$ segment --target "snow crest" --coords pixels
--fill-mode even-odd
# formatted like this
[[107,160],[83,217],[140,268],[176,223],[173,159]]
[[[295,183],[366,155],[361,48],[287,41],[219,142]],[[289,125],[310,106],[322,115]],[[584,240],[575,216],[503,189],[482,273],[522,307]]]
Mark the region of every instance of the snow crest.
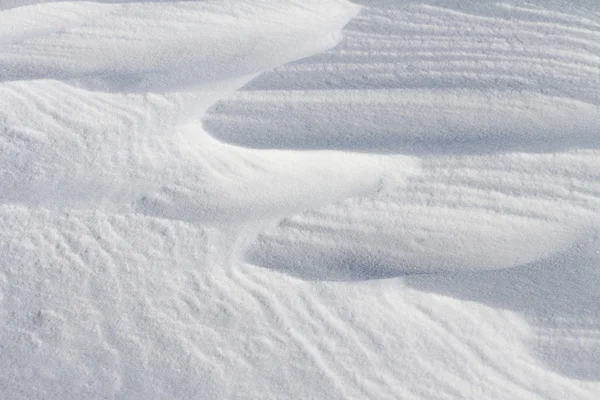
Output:
[[25,0],[0,0],[0,393],[11,399],[187,399],[196,398],[351,399],[597,399],[600,395],[600,310],[598,306],[600,205],[600,7],[594,2],[402,0],[263,0],[42,2]]

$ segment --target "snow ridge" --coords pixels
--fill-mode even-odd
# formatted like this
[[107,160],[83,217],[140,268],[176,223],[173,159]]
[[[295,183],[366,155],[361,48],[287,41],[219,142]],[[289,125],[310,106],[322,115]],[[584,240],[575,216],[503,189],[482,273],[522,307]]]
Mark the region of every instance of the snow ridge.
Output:
[[0,0],[0,393],[11,399],[317,398],[330,399],[594,399],[599,398],[600,310],[597,305],[600,197],[599,153],[600,89],[600,10],[595,2],[522,2],[361,0],[359,5],[340,0],[255,0],[44,2]]

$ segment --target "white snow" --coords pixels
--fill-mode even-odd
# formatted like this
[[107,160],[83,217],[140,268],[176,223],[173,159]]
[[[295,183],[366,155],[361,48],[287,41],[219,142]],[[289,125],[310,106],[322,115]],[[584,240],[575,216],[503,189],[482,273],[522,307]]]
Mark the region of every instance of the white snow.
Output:
[[600,399],[600,7],[597,1],[361,0],[354,3],[339,0],[76,1],[0,0],[0,398],[17,399]]

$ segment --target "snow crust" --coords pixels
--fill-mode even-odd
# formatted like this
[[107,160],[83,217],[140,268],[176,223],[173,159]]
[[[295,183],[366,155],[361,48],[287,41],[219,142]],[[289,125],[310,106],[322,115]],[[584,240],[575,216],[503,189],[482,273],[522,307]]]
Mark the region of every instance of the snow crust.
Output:
[[596,1],[363,0],[352,3],[341,0],[82,1],[51,2],[0,0],[0,394],[6,399],[591,399],[600,398],[600,6]]

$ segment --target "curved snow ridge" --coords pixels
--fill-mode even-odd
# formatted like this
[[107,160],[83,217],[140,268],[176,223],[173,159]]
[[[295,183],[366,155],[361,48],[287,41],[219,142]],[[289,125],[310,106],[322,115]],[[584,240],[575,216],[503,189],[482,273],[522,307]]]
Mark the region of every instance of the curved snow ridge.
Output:
[[408,177],[408,184],[385,180],[378,191],[299,214],[292,214],[264,230],[249,248],[248,261],[309,280],[357,280],[444,271],[501,269],[525,265],[569,248],[599,224],[600,198],[597,182],[600,109],[598,104],[600,60],[594,52],[600,41],[596,28],[600,14],[574,8],[553,8],[557,4],[524,6],[469,2],[465,7],[370,1],[361,14],[346,27],[344,41],[331,51],[264,73],[232,97],[215,105],[204,118],[207,129],[216,137],[234,144],[258,148],[331,149],[416,155],[422,163],[420,174]]
[[265,148],[331,148],[387,152],[422,153],[520,151],[547,152],[576,148],[596,148],[598,141],[597,121],[600,117],[600,33],[600,10],[595,5],[595,13],[582,6],[558,7],[554,4],[469,3],[464,5],[429,5],[415,0],[394,4],[367,1],[362,13],[346,27],[344,41],[331,51],[262,74],[228,102],[219,103],[207,116],[207,127],[213,135],[234,144]]
[[[339,39],[339,30],[357,11],[358,7],[342,1],[318,2],[265,0],[256,2],[232,1],[91,4],[88,11],[79,3],[48,3],[1,11],[0,17],[9,20],[39,10],[57,18],[61,8],[82,12],[79,20],[66,12],[59,23],[47,25],[45,30],[11,29],[10,34],[20,33],[28,39],[0,46],[0,81],[0,101],[1,145],[0,202],[64,209],[95,209],[110,212],[144,212],[161,217],[191,220],[254,218],[272,212],[296,212],[377,188],[383,170],[376,157],[336,153],[258,152],[220,143],[207,135],[199,124],[188,124],[200,118],[211,104],[231,94],[262,70],[332,47]],[[337,164],[355,163],[356,169],[342,170]],[[332,179],[341,183],[337,188],[326,188]],[[75,78],[84,88],[71,86]],[[92,18],[96,8],[104,13]],[[414,163],[406,162],[409,171]]]
[[[0,268],[7,277],[5,285],[0,277],[3,299],[0,303],[0,337],[6,346],[3,356],[7,363],[0,384],[15,400],[36,397],[41,389],[48,398],[75,398],[234,398],[240,393],[251,398],[332,398],[431,399],[442,393],[467,399],[473,391],[485,392],[483,399],[545,398],[558,400],[565,396],[593,400],[599,386],[591,382],[576,382],[549,372],[524,350],[521,341],[530,331],[521,319],[471,302],[463,302],[414,290],[397,280],[371,281],[360,284],[310,283],[244,265],[223,268],[210,264],[212,229],[185,223],[136,215],[112,215],[92,211],[61,213],[0,205],[0,220],[4,228],[0,233]],[[22,376],[36,376],[35,386]]]
[[[304,279],[317,280],[362,280],[432,272],[499,269],[525,265],[570,248],[581,240],[592,230],[600,228],[600,199],[597,172],[597,153],[573,158],[582,170],[578,173],[566,174],[561,170],[551,171],[557,160],[550,156],[545,160],[516,154],[505,156],[493,163],[483,158],[471,160],[424,160],[421,175],[409,177],[407,184],[400,188],[383,187],[379,193],[346,201],[283,219],[276,227],[263,231],[248,252],[249,262],[282,271]],[[523,169],[510,171],[517,166]]]
[[[316,207],[378,190],[390,169],[396,169],[403,177],[418,173],[420,163],[410,157],[387,158],[376,155],[331,151],[254,150],[222,143],[206,133],[200,123],[185,123],[220,97],[224,97],[240,83],[225,83],[213,91],[140,96],[136,95],[92,93],[56,82],[20,83],[5,84],[0,89],[3,95],[0,104],[5,103],[4,134],[0,138],[0,148],[5,156],[0,161],[0,202],[58,209],[93,209],[108,212],[137,212],[165,218],[205,222],[268,219]],[[44,96],[40,98],[37,91],[38,86],[44,89]],[[102,119],[102,124],[89,123],[95,119]]]
[[[106,14],[84,24],[80,21],[69,26],[64,21],[59,32],[22,30],[22,35],[29,35],[26,41],[3,45],[0,49],[0,81],[43,79],[69,80],[89,88],[113,91],[134,91],[138,92],[174,90],[254,74],[273,67],[332,47],[339,39],[337,32],[356,14],[358,8],[344,1],[331,0],[324,8],[320,2],[264,0],[259,1],[225,0],[226,1],[140,2],[121,4],[97,4]],[[25,12],[22,8],[1,12],[0,19],[12,20],[13,14]],[[56,4],[48,3],[26,7],[29,12],[35,9],[56,9]],[[260,23],[261,29],[254,29]]]
[[[477,156],[414,157],[334,151],[255,150],[225,144],[211,137],[196,120],[209,106],[244,84],[255,73],[240,67],[240,77],[189,88],[204,75],[164,62],[174,74],[167,79],[106,53],[106,63],[123,69],[80,80],[81,85],[120,93],[92,92],[47,79],[0,83],[0,204],[0,223],[0,334],[2,369],[0,387],[8,398],[145,399],[244,398],[516,399],[597,399],[600,387],[595,335],[598,331],[598,252],[582,256],[575,250],[549,263],[541,259],[532,274],[525,268],[466,274],[457,273],[364,281],[369,278],[441,270],[500,268],[539,258],[566,247],[593,228],[600,209],[598,151],[589,150],[550,154],[512,154]],[[110,15],[76,29],[83,34],[79,56],[89,54],[93,38],[107,37],[130,48],[139,38],[142,51],[153,50],[143,31],[159,33],[179,18],[193,36],[202,28],[188,23],[201,17],[177,13],[206,7],[209,27],[217,29],[219,12],[244,19],[253,14],[254,22],[241,23],[236,43],[222,43],[237,50],[261,35],[263,11],[273,32],[273,53],[287,46],[294,57],[316,44],[332,44],[339,34],[330,30],[355,8],[340,2],[214,1],[194,4],[137,2],[108,5],[118,18],[140,31],[114,30]],[[70,78],[91,67],[50,58],[52,42],[60,43],[55,54],[66,53],[65,44],[78,42],[68,28],[47,41],[33,37],[12,47],[43,49],[38,66],[59,68],[42,72],[32,60],[22,75]],[[284,35],[290,28],[310,27],[319,14],[329,21],[305,49],[295,41],[311,36]],[[216,71],[224,61],[264,63],[277,57],[252,60],[253,52],[234,55],[223,50],[224,57],[207,63]],[[256,268],[235,258],[249,246],[252,258],[274,269]],[[271,81],[275,87],[313,85],[321,78],[311,72],[312,81]],[[180,38],[157,35],[158,55]],[[540,12],[535,18],[571,21],[572,15]],[[396,8],[407,3],[391,0],[362,0],[366,3]],[[235,31],[237,18],[224,18],[219,29]],[[218,35],[192,39],[213,49]],[[530,338],[542,343],[533,355],[522,343]],[[273,16],[289,4],[292,12],[280,20]],[[30,1],[0,0],[1,7]],[[323,280],[361,280],[342,284]],[[21,62],[1,52],[0,59]],[[166,93],[137,93],[152,88]],[[485,6],[478,0],[459,4]],[[524,320],[506,309],[526,314]],[[590,30],[592,13],[583,27]],[[83,21],[76,14],[68,23]]]
[[204,132],[200,125],[189,125],[182,129],[182,150],[179,156],[185,165],[168,179],[163,179],[160,188],[145,195],[133,204],[133,210],[144,214],[181,220],[193,221],[238,223],[242,226],[249,221],[272,221],[283,216],[377,191],[388,181],[389,170],[395,170],[394,181],[405,182],[408,176],[418,174],[420,170],[418,161],[410,157],[401,156],[388,159],[377,155],[331,151],[256,150],[236,147],[219,142]]
[[233,144],[259,148],[344,149],[388,153],[420,154],[504,152],[509,151],[552,151],[573,148],[597,148],[600,141],[598,126],[600,118],[600,106],[578,100],[529,91],[454,89],[387,89],[343,90],[328,90],[289,91],[283,90],[243,91],[231,99],[218,103],[205,118],[206,127],[218,138]]

